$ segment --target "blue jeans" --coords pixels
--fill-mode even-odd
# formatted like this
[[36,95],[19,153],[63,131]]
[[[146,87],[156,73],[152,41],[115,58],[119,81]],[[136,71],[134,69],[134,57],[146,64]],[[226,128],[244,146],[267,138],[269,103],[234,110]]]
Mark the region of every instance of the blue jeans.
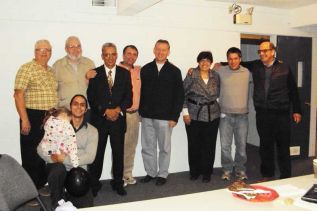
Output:
[[[245,164],[247,160],[246,151],[246,144],[248,132],[248,114],[221,114],[220,123],[219,129],[220,129],[221,153],[221,163],[224,171],[228,171],[232,172],[234,166],[236,171],[245,171]],[[234,160],[233,160],[231,151],[233,139],[234,135],[235,144],[236,148]]]

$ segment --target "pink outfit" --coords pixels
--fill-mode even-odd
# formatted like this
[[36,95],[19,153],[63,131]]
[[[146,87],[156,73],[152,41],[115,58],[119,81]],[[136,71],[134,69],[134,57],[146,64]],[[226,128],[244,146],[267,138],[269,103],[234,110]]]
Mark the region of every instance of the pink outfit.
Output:
[[133,98],[133,102],[132,106],[126,111],[131,112],[137,111],[139,107],[140,97],[141,84],[140,75],[140,71],[141,67],[139,66],[135,66],[132,68],[130,68],[130,69],[122,64],[120,64],[118,65],[130,71],[132,86]]
[[63,152],[69,156],[73,167],[78,167],[79,163],[77,152],[77,144],[75,132],[70,122],[51,116],[46,122],[44,126],[45,133],[43,138],[40,144],[42,148],[43,152],[47,152],[48,157],[52,154],[59,154]]

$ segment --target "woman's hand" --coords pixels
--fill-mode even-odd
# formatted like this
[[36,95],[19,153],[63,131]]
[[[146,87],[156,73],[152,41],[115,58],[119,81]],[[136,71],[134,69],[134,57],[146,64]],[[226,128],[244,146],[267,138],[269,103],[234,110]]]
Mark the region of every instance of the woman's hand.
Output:
[[191,121],[191,119],[189,115],[184,115],[183,118],[183,120],[186,125],[190,125]]

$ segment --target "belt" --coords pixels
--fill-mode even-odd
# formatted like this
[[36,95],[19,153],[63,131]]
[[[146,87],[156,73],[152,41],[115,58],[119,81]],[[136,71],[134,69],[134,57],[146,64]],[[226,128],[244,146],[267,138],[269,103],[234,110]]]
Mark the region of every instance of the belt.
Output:
[[197,117],[196,117],[198,121],[198,118],[202,108],[205,106],[207,106],[208,112],[208,120],[210,123],[210,105],[216,104],[215,103],[215,101],[212,101],[204,103],[198,103],[197,101],[190,99],[188,99],[188,103],[189,101],[192,105],[193,104],[200,106],[200,108],[199,108],[197,113]]
[[214,101],[212,101],[204,103],[198,103],[197,101],[190,99],[188,99],[188,102],[192,103],[190,104],[200,105],[198,106],[212,105],[216,102]]

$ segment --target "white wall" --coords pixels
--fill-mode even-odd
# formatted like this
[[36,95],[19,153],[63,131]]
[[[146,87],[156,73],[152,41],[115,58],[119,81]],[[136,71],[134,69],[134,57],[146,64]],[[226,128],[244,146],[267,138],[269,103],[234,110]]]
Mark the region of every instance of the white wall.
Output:
[[[93,59],[97,65],[103,64],[100,58],[100,50],[102,43],[110,41],[116,43],[120,52],[126,44],[135,44],[139,49],[140,54],[137,63],[143,65],[153,59],[152,49],[155,41],[161,38],[170,40],[171,50],[170,61],[180,67],[184,76],[188,68],[196,65],[196,56],[202,50],[212,50],[215,61],[224,61],[226,51],[230,46],[240,46],[240,33],[273,34],[305,36],[314,36],[288,27],[288,12],[284,10],[270,9],[256,6],[253,17],[253,26],[241,26],[232,24],[232,15],[227,14],[229,4],[208,2],[201,0],[165,0],[135,16],[116,16],[114,8],[92,8],[90,0],[71,0],[65,1],[61,0],[47,1],[49,0],[17,1],[13,5],[11,0],[2,0],[0,11],[0,56],[1,60],[0,67],[0,75],[1,79],[0,90],[1,107],[0,112],[0,132],[2,136],[0,142],[0,153],[7,153],[20,160],[18,117],[14,104],[13,95],[14,80],[17,69],[24,63],[30,61],[33,57],[34,42],[38,39],[46,38],[50,40],[53,47],[53,54],[49,64],[52,64],[57,59],[65,55],[64,48],[64,40],[70,35],[76,35],[80,37],[83,45],[84,55]],[[172,154],[170,172],[188,171],[187,156],[187,140],[183,122],[180,118],[179,123],[173,132],[172,143]],[[145,174],[141,156],[139,143],[137,151],[134,175],[139,176]],[[111,169],[110,146],[108,145],[102,178],[109,178]],[[215,166],[220,166],[219,141],[218,141]]]

